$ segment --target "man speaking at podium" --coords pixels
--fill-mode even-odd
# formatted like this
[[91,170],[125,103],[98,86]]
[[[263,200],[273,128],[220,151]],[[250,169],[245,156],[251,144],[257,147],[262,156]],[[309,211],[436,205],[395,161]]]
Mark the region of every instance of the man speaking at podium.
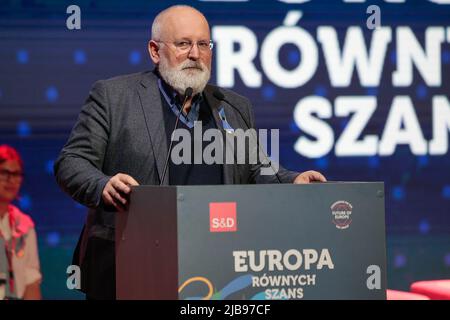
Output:
[[202,130],[219,129],[223,132],[225,125],[234,128],[248,129],[255,126],[250,101],[238,94],[207,84],[210,78],[213,45],[211,41],[209,24],[203,14],[190,6],[173,6],[158,14],[152,25],[152,39],[148,44],[149,54],[156,67],[154,71],[121,76],[96,82],[93,87],[67,142],[55,164],[55,173],[58,184],[75,200],[90,208],[84,228],[74,254],[74,263],[81,267],[81,286],[88,299],[115,299],[115,269],[114,246],[115,214],[127,209],[131,186],[144,185],[201,185],[224,184],[280,183],[306,183],[326,180],[323,175],[312,170],[302,173],[289,171],[281,167],[271,175],[262,175],[260,171],[263,165],[259,162],[255,164],[175,164],[169,156],[172,147],[171,136],[175,128],[182,128],[192,132],[195,121],[201,121]]

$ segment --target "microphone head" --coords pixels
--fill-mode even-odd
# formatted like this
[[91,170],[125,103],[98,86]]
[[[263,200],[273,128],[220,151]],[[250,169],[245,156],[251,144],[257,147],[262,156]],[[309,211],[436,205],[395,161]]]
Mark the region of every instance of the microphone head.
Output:
[[213,96],[219,100],[222,100],[220,101],[224,100],[225,97],[223,93],[222,93],[218,90],[216,90],[213,92]]
[[191,87],[187,87],[189,88],[186,88],[185,93],[185,99],[187,99],[191,97],[193,93],[193,89]]

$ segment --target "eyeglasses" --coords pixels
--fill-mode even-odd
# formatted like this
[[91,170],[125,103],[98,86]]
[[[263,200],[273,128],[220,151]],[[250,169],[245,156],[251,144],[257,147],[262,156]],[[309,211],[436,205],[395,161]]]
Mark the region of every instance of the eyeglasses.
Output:
[[177,52],[182,53],[180,54],[186,53],[191,51],[194,44],[196,44],[200,52],[207,52],[212,50],[214,46],[214,44],[212,40],[207,41],[205,40],[199,41],[194,43],[194,42],[186,40],[176,41],[172,42],[158,41],[155,40],[155,42],[160,43],[169,44],[169,43],[174,45],[177,51]]
[[4,170],[0,170],[0,181],[7,181],[11,179],[13,181],[17,181],[15,182],[22,180],[24,175],[23,174],[22,172],[18,171],[11,171],[3,169]]

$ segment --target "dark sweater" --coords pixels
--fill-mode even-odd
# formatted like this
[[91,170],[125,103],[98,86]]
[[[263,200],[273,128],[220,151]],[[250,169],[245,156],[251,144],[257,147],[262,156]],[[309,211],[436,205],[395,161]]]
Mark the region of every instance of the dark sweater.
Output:
[[[181,121],[178,121],[178,129],[185,129],[190,132],[191,142],[191,159],[190,164],[174,164],[171,156],[169,159],[169,185],[214,185],[223,184],[223,169],[221,164],[205,164],[202,157],[202,164],[194,164],[194,128],[190,128]],[[217,127],[210,109],[204,98],[200,105],[200,108],[198,121],[202,121],[202,135],[207,130],[212,128],[217,129]],[[162,96],[163,111],[165,122],[167,141],[167,145],[170,146],[170,139],[176,120],[176,116]],[[202,155],[205,148],[210,142],[202,142]],[[180,143],[184,140],[180,140],[179,142],[174,142],[172,148],[179,143]]]

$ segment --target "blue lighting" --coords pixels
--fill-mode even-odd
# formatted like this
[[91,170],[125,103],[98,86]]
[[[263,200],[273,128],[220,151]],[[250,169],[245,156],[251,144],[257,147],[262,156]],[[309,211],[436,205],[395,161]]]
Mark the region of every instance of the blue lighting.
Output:
[[450,253],[447,253],[444,257],[444,262],[446,266],[450,266]]
[[46,241],[48,245],[52,247],[57,246],[60,242],[60,234],[57,232],[49,232],[46,237]]
[[367,88],[367,95],[372,96],[377,96],[378,92],[378,89],[374,87],[369,87],[371,88]]
[[427,94],[427,90],[428,91],[426,87],[422,84],[420,86],[419,84],[416,90],[416,94],[419,99],[423,99],[426,98]]
[[429,161],[429,158],[426,156],[421,156],[419,157],[418,158],[418,163],[420,167],[424,167],[428,165]]
[[450,199],[450,185],[445,185],[447,186],[444,186],[442,190],[442,194],[443,198],[448,199]]
[[450,62],[450,51],[445,50],[445,51],[442,52],[442,62],[445,64],[449,64]]
[[275,91],[274,87],[268,85],[264,87],[262,93],[265,100],[273,100],[275,97],[276,92]]
[[77,64],[82,65],[80,64],[85,64],[87,60],[86,54],[82,49],[81,51],[80,49],[75,51],[73,57],[75,64]]
[[78,209],[86,209],[86,207],[81,204],[77,202],[73,202],[75,203],[75,207]]
[[299,52],[295,50],[291,50],[288,55],[288,60],[291,65],[296,66],[297,66],[300,60],[300,56]]
[[406,256],[402,254],[396,254],[395,256],[394,263],[394,267],[396,268],[400,268],[405,266],[407,261]]
[[17,125],[17,129],[16,129],[18,137],[26,137],[30,135],[31,133],[31,128],[28,122],[24,121],[20,121]]
[[348,118],[344,118],[346,119],[342,119],[340,122],[340,125],[341,129],[345,129],[348,124],[349,120]]
[[315,162],[315,166],[321,169],[326,169],[328,167],[329,163],[327,158],[325,157],[324,157],[317,159]]
[[32,202],[30,197],[28,194],[24,194],[19,196],[19,205],[20,209],[24,210],[25,211],[30,209],[32,205]]
[[405,192],[403,187],[397,186],[398,187],[394,187],[392,191],[392,195],[395,200],[400,200],[404,199],[405,195]]
[[396,52],[394,49],[390,54],[390,60],[393,65],[395,65],[397,61],[397,57]]
[[300,131],[300,130],[295,121],[293,119],[290,123],[290,131],[294,133],[299,133]]
[[139,51],[135,50],[134,50],[130,52],[129,57],[129,63],[132,65],[138,65],[141,61],[141,53]]
[[380,164],[380,161],[378,156],[372,156],[368,158],[368,163],[369,167],[374,168],[378,168]]
[[327,95],[327,90],[323,85],[320,85],[316,86],[316,87],[314,92],[316,96],[326,97]]
[[16,58],[18,63],[23,64],[25,64],[29,62],[29,55],[27,51],[23,49],[17,51]]
[[46,163],[46,172],[51,175],[53,175],[54,171],[53,173],[54,160],[48,160]]
[[419,230],[421,234],[427,234],[430,230],[430,225],[428,221],[424,219],[422,220],[421,221],[419,225]]
[[54,102],[58,99],[59,95],[58,91],[54,86],[50,86],[52,87],[47,88],[46,93],[46,97],[49,102]]

